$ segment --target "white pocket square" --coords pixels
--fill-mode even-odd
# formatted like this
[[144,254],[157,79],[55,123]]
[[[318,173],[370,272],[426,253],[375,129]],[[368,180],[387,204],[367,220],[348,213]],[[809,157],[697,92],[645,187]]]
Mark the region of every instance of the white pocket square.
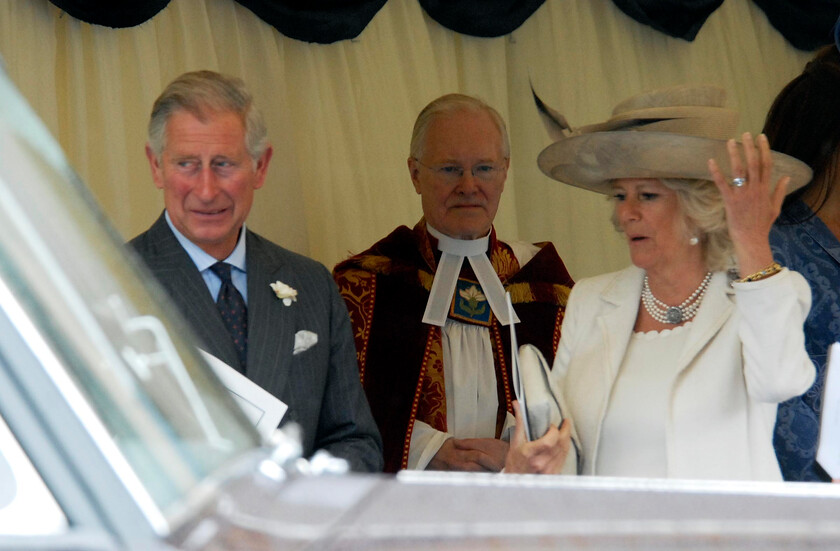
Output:
[[316,333],[306,330],[300,330],[295,335],[293,355],[296,355],[314,346],[318,341],[318,336]]

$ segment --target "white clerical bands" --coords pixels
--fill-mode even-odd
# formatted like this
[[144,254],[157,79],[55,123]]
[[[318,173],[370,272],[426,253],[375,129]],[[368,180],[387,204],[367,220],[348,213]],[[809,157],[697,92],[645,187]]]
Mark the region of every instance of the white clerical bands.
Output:
[[[422,322],[443,327],[449,313],[450,306],[464,259],[468,259],[491,309],[496,318],[506,327],[511,321],[505,302],[505,290],[486,253],[489,245],[489,234],[483,238],[472,240],[454,239],[439,232],[427,224],[428,232],[438,240],[438,248],[442,253],[435,275]],[[520,318],[513,312],[513,322],[518,323]]]

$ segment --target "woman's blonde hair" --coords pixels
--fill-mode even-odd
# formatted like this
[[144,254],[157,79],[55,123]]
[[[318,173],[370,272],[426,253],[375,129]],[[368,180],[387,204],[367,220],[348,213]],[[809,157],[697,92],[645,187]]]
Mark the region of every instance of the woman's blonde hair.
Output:
[[707,268],[712,271],[725,271],[735,268],[734,246],[729,233],[723,200],[721,195],[714,182],[707,180],[695,180],[662,178],[662,184],[676,192],[683,220],[690,234],[699,238]]

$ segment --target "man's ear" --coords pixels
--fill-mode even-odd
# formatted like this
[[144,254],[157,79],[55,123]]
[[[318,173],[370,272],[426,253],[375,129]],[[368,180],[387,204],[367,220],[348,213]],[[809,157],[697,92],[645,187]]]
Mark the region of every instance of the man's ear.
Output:
[[268,166],[273,155],[273,147],[269,145],[257,161],[254,189],[258,189],[262,187],[266,179]]
[[504,173],[504,178],[501,183],[500,194],[504,192],[505,185],[507,177],[508,172],[510,167],[510,158],[505,156],[504,161],[505,170]]
[[419,174],[420,168],[419,163],[414,157],[410,157],[407,159],[407,163],[413,185],[417,194],[421,194],[419,180]]
[[160,161],[153,151],[151,146],[148,142],[145,147],[145,152],[151,169],[152,177],[156,187],[159,189],[163,189],[163,180],[162,169],[160,165]]

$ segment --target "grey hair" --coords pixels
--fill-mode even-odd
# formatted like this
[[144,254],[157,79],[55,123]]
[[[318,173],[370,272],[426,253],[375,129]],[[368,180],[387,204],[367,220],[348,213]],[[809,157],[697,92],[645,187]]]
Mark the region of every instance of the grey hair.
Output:
[[410,146],[410,156],[417,159],[421,158],[424,151],[426,136],[431,123],[439,116],[453,113],[459,111],[486,112],[497,128],[502,138],[503,155],[506,159],[510,157],[510,144],[505,122],[497,111],[482,100],[468,95],[454,93],[442,96],[429,103],[419,114],[414,124]]
[[[696,179],[660,178],[661,183],[676,193],[681,221],[686,241],[692,237],[698,237],[702,248],[704,263],[709,271],[725,271],[735,269],[734,246],[729,233],[722,196],[714,183],[710,180]],[[620,229],[614,210],[612,220],[616,229]]]
[[166,132],[169,119],[175,112],[184,110],[204,122],[210,112],[233,112],[239,115],[245,128],[245,147],[255,164],[268,148],[267,129],[262,115],[253,103],[253,99],[241,79],[221,74],[213,71],[204,70],[185,73],[173,80],[164,90],[154,103],[148,127],[148,135],[149,143],[155,157],[159,159],[166,145]]

